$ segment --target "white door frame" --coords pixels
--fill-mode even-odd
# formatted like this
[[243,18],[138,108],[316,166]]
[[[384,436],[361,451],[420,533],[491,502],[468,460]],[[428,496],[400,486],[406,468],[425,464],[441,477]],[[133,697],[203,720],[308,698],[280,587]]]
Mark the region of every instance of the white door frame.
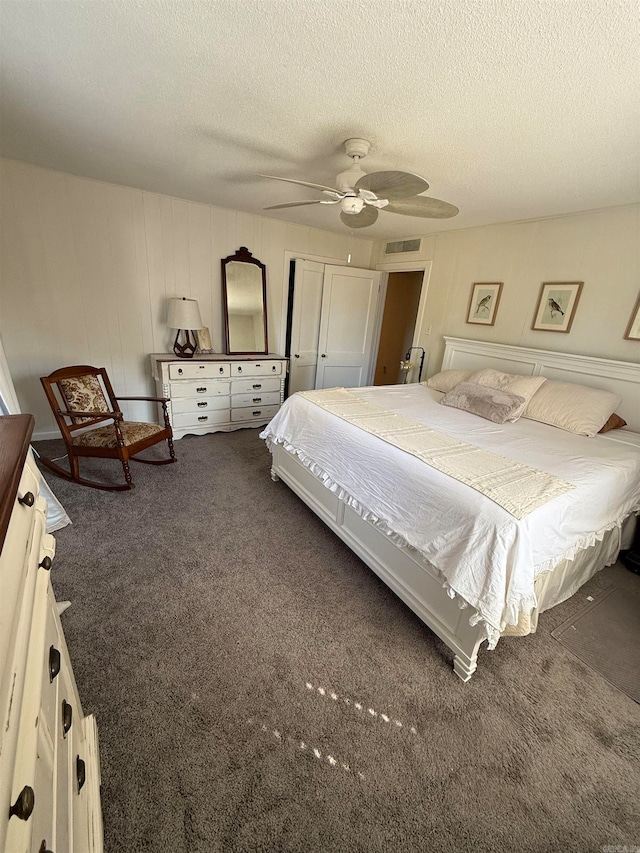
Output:
[[279,344],[280,348],[278,351],[283,352],[286,339],[286,332],[288,308],[290,262],[297,259],[310,261],[337,266],[348,266],[347,262],[342,258],[336,258],[317,255],[306,252],[297,252],[289,250],[284,250],[284,257],[283,280],[284,285],[283,289],[281,309],[281,320],[280,339]]
[[[388,273],[393,272],[405,272],[418,271],[423,273],[423,277],[420,297],[412,342],[412,346],[423,346],[420,342],[426,310],[426,304],[432,266],[432,259],[420,261],[400,261],[377,264],[375,269]],[[383,277],[381,288],[381,294],[379,308],[379,317],[374,345],[375,352],[374,365],[377,359],[386,295],[388,275]],[[427,370],[429,352],[425,345],[425,363],[423,367],[423,374]]]

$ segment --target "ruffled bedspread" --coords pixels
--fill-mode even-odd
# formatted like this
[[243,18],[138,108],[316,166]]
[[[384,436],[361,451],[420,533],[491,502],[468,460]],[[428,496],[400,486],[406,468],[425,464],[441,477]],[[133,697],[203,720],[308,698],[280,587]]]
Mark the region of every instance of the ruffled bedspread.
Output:
[[564,480],[576,487],[518,520],[487,497],[402,450],[316,406],[300,394],[289,398],[261,435],[270,447],[276,442],[292,453],[339,498],[401,545],[413,549],[440,573],[444,588],[464,606],[469,605],[476,611],[469,620],[485,624],[490,649],[508,625],[515,625],[536,606],[534,579],[602,538],[606,531],[620,525],[631,512],[640,512],[640,447],[608,440],[605,436],[583,437],[525,419],[499,426],[476,416],[439,405],[440,394],[420,385],[357,389],[359,398],[467,442]]

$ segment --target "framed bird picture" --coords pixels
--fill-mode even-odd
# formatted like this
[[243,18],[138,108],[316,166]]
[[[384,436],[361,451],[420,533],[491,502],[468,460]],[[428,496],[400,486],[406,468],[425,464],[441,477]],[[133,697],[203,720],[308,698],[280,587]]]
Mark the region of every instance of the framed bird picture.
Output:
[[568,333],[572,325],[583,285],[583,282],[547,282],[542,284],[539,298],[532,326],[533,330],[551,331]]
[[474,283],[472,287],[468,313],[466,322],[491,326],[494,325],[499,304],[502,286],[501,282],[493,283]]

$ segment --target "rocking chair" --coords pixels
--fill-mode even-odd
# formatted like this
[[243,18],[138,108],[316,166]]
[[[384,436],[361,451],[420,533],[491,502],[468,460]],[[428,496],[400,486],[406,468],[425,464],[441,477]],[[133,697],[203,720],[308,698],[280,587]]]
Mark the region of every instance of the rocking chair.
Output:
[[[66,446],[70,471],[66,470],[53,461],[40,456],[41,463],[60,477],[85,486],[111,491],[134,489],[128,460],[157,465],[176,462],[173,441],[173,435],[167,410],[167,398],[147,397],[116,397],[105,369],[88,366],[73,366],[60,369],[40,379]],[[117,459],[122,463],[125,484],[113,485],[85,479],[80,476],[79,461],[80,457],[91,457]],[[117,402],[133,400],[162,403],[165,424],[129,422],[124,420]],[[154,460],[138,458],[137,454],[163,440],[167,440],[170,459]]]

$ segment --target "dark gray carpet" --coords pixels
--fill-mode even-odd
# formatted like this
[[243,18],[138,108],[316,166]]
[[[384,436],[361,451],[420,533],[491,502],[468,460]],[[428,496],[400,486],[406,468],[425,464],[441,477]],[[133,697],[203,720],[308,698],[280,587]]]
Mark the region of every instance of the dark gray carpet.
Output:
[[[494,652],[481,651],[479,670],[466,686],[453,675],[449,650],[282,484],[269,480],[270,457],[254,429],[177,441],[178,464],[161,468],[134,466],[134,492],[105,494],[48,477],[75,522],[60,532],[52,576],[58,598],[74,602],[62,618],[85,711],[97,714],[100,735],[104,821],[107,853],[251,851],[597,851],[605,845],[640,845],[639,811],[640,707],[560,646],[549,634],[594,595],[613,584],[637,592],[640,578],[618,566],[601,573],[570,601],[543,616],[536,636],[503,640]],[[60,442],[38,445],[50,457],[62,453]]]
[[552,633],[553,637],[579,657],[582,661],[605,677],[611,683],[640,704],[640,596],[631,595],[628,590],[615,587],[604,592]]

